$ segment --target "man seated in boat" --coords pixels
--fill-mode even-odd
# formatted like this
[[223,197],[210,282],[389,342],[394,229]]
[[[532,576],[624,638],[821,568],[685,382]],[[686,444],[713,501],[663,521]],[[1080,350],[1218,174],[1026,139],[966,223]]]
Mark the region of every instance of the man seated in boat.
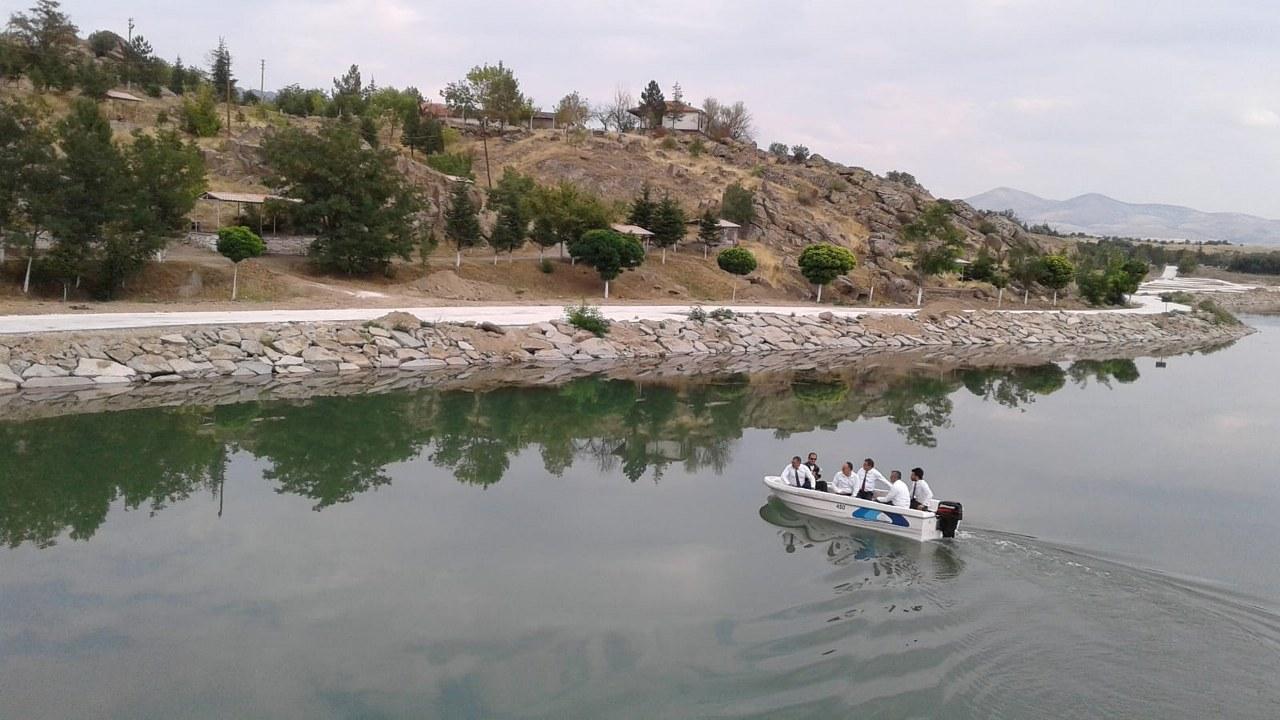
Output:
[[827,484],[821,480],[822,476],[820,468],[817,462],[818,457],[816,452],[810,452],[804,465],[810,470],[814,478],[814,488],[821,491],[827,491]]
[[797,455],[793,457],[790,464],[784,468],[780,474],[784,482],[795,487],[810,489],[814,488],[816,481],[811,470],[803,464],[801,457]]
[[911,470],[912,489],[911,493],[910,508],[925,511],[932,511],[934,507],[934,497],[929,485],[924,479],[924,472],[922,468],[916,467]]
[[910,491],[904,481],[902,480],[900,471],[894,470],[890,473],[889,485],[889,489],[885,495],[878,499],[879,502],[897,507],[906,508],[910,507]]
[[834,475],[829,485],[829,491],[838,494],[852,496],[855,492],[858,482],[858,477],[851,462],[847,461],[842,465],[840,470]]
[[858,472],[858,489],[856,495],[859,499],[870,500],[876,500],[874,493],[877,487],[877,483],[890,484],[876,468],[873,458],[865,458],[862,469]]

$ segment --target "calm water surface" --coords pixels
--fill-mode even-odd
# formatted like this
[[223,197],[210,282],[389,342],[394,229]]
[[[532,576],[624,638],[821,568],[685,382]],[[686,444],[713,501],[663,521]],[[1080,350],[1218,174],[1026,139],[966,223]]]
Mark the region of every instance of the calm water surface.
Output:
[[[786,376],[720,377],[656,385],[588,378],[555,388],[416,393],[116,413],[0,423],[0,718],[367,718],[1002,717],[1280,718],[1280,392],[1274,379],[1280,321],[1257,320],[1263,332],[1222,351],[1155,359],[1065,362],[1017,369],[851,368]],[[964,501],[966,518],[957,542],[919,545],[804,518],[768,499],[759,478],[811,449],[830,474],[842,460],[874,455],[884,470],[923,465],[938,495]]]

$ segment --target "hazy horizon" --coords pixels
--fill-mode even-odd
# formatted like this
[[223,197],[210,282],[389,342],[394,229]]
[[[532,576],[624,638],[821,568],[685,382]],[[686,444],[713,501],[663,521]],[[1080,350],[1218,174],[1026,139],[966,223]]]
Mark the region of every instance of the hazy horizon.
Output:
[[[64,0],[63,6],[84,35],[101,28],[125,34],[129,15],[160,56],[205,64],[205,54],[225,36],[243,87],[258,87],[260,58],[267,60],[266,88],[293,84],[326,88],[353,63],[381,85],[416,86],[429,98],[476,63],[503,61],[515,69],[524,91],[546,110],[572,89],[599,103],[621,85],[635,94],[652,78],[668,93],[678,80],[688,100],[743,100],[754,115],[757,143],[802,144],[830,159],[880,172],[905,169],[940,197],[965,198],[1003,185],[1053,199],[1097,192],[1128,202],[1178,204],[1202,210],[1280,217],[1280,201],[1266,183],[1280,159],[1280,90],[1269,75],[1280,53],[1271,40],[1280,21],[1267,5],[1253,1],[1212,8],[1189,2],[1163,4],[1157,14],[1139,3],[1082,2],[1064,8],[1049,2],[983,0],[937,5],[911,2],[887,7],[799,1],[783,8],[765,2],[649,3],[643,6],[607,6],[599,2],[490,3],[472,6],[410,0],[233,0],[198,6],[116,0]],[[5,15],[32,3],[8,1]]]

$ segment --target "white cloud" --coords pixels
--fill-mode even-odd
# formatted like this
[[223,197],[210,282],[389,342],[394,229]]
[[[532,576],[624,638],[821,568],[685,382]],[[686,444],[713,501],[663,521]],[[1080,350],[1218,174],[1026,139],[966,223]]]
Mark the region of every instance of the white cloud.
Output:
[[1242,113],[1239,119],[1241,123],[1247,127],[1257,127],[1261,128],[1270,127],[1274,127],[1280,125],[1280,114],[1268,109],[1253,109]]

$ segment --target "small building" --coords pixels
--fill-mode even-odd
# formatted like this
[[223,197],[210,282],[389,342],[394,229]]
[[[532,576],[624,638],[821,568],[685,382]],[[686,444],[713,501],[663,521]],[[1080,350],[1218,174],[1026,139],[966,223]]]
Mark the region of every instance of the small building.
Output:
[[438,119],[444,119],[450,117],[450,112],[447,106],[443,103],[425,100],[419,104],[420,115],[423,117],[432,117]]
[[623,235],[630,236],[635,238],[647,246],[654,233],[644,228],[634,225],[614,223],[609,228]]
[[532,113],[529,119],[529,129],[557,129],[555,112],[538,111]]
[[[264,206],[268,201],[295,204],[300,204],[302,200],[275,195],[266,194],[220,191],[206,191],[198,199],[213,202],[215,206],[216,228],[222,227],[221,219],[222,215],[221,210],[223,204],[232,203],[236,205],[236,217],[242,213],[244,205]],[[264,216],[259,213],[259,235],[264,231]],[[275,229],[273,215],[273,234]]]
[[118,121],[132,121],[134,117],[134,108],[143,102],[142,99],[128,92],[117,90],[107,90],[104,96],[110,109],[110,114]]
[[[720,231],[720,238],[719,243],[724,244],[737,245],[739,240],[740,225],[721,218],[717,220],[717,226]],[[695,218],[686,222],[688,226],[693,226],[695,237],[697,233],[697,226],[701,223],[701,218]]]
[[[705,112],[700,109],[683,102],[666,101],[662,127],[673,131],[706,133],[708,122]],[[642,126],[648,128],[652,119],[646,109],[642,107],[628,109],[628,113],[639,118]]]

